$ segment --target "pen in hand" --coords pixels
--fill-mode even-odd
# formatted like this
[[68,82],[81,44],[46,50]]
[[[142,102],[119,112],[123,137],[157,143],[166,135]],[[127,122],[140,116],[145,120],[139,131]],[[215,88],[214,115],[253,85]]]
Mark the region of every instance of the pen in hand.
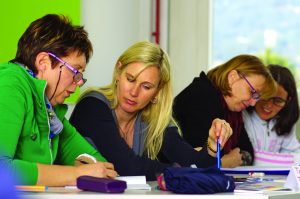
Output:
[[217,136],[217,168],[220,169],[221,165],[220,149],[220,147],[219,136],[218,138]]

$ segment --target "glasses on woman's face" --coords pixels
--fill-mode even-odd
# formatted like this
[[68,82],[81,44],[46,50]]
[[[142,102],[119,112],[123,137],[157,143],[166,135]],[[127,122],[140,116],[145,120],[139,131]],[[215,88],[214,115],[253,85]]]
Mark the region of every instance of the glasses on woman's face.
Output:
[[257,101],[260,99],[260,94],[258,93],[247,79],[243,73],[239,72],[239,75],[246,81],[249,86],[251,90],[251,97]]
[[48,52],[48,56],[49,55],[53,57],[65,66],[70,70],[71,70],[74,75],[73,78],[73,82],[77,83],[76,84],[82,80],[83,82],[80,86],[84,85],[84,83],[88,80],[84,78],[83,79],[83,74],[73,67],[66,62],[61,59],[52,53]]
[[284,107],[286,105],[287,101],[279,97],[274,97],[270,98],[267,100],[264,101],[268,101],[272,100],[272,103],[277,106],[280,107]]

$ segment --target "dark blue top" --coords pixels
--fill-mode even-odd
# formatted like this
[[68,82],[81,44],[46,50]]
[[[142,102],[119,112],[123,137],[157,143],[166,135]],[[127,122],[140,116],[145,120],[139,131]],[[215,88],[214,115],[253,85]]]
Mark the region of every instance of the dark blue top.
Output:
[[[204,72],[201,72],[199,76],[194,78],[192,82],[175,97],[174,102],[173,111],[173,115],[181,129],[184,139],[190,144],[194,147],[199,147],[205,146],[209,135],[209,130],[211,126],[212,122],[215,118],[225,119],[226,120],[225,116],[226,110],[222,105],[221,98],[223,98],[222,94],[220,93],[208,78]],[[254,157],[253,147],[243,125],[243,123],[239,123],[241,130],[240,135],[234,135],[238,133],[233,127],[233,135],[229,139],[226,144],[230,142],[231,139],[236,139],[235,144],[230,145],[231,149],[238,147],[243,151],[247,152],[253,157]],[[243,164],[252,164],[254,158],[244,157],[246,158]]]
[[121,137],[111,109],[104,101],[96,97],[89,96],[82,99],[75,107],[70,119],[71,124],[84,136],[92,140],[98,150],[109,162],[113,163],[118,174],[122,176],[145,175],[148,180],[156,180],[156,174],[161,173],[165,168],[170,166],[174,163],[177,163],[182,166],[190,166],[191,164],[195,164],[199,167],[207,167],[216,165],[216,158],[211,157],[207,152],[206,147],[199,152],[195,151],[192,146],[185,142],[179,134],[177,127],[168,127],[165,132],[162,146],[158,156],[158,160],[151,160],[145,155],[139,155],[134,152]]

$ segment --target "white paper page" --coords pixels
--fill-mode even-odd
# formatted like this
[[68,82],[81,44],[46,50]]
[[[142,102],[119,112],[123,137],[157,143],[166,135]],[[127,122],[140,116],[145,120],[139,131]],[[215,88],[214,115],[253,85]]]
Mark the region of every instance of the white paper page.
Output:
[[119,176],[114,179],[126,181],[127,185],[127,189],[144,190],[151,190],[151,186],[150,185],[146,183],[146,177],[144,176]]

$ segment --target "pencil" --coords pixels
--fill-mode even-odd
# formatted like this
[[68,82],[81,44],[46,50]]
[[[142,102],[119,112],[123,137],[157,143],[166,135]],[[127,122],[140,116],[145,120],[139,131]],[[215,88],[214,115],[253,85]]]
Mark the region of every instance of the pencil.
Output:
[[46,186],[34,186],[22,185],[19,185],[15,186],[18,191],[31,192],[43,192],[47,191],[48,187]]

